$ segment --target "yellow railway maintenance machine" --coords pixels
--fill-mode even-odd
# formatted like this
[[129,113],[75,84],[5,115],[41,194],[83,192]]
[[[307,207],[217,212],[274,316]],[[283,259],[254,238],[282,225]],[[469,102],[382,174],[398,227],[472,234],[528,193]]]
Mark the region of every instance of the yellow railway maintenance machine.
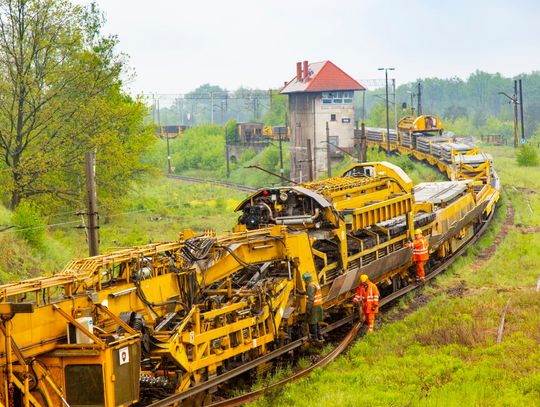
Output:
[[408,283],[412,252],[405,244],[419,226],[431,239],[432,250],[442,257],[458,249],[474,231],[485,210],[488,194],[480,202],[472,181],[426,184],[415,192],[412,181],[401,169],[388,162],[356,164],[339,177],[300,185],[258,190],[238,206],[239,220],[233,232],[219,237],[210,232],[200,235],[186,229],[176,242],[145,245],[71,262],[57,275],[32,279],[0,286],[0,406],[115,406],[144,405],[185,390],[303,336],[303,315],[306,305],[306,298],[295,294],[297,289],[305,290],[301,275],[308,272],[320,283],[327,315],[351,314],[350,298],[358,283],[359,274],[367,273],[384,290],[394,290]]

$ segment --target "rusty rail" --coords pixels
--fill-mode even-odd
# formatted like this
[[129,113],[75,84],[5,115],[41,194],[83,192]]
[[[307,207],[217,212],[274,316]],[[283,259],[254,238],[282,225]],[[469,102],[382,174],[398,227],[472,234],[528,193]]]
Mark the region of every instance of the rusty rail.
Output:
[[287,384],[307,376],[316,368],[322,368],[326,366],[331,362],[345,350],[355,338],[359,331],[362,325],[362,322],[357,322],[338,345],[328,355],[309,367],[289,377],[264,388],[230,399],[210,404],[206,407],[229,407],[241,405],[253,401],[257,399],[272,389],[279,388]]
[[[148,406],[149,407],[166,407],[175,405],[179,402],[218,385],[260,365],[301,346],[307,341],[308,337],[303,337],[272,352],[189,389],[184,392],[172,395]],[[314,369],[318,367],[325,367],[344,351],[354,340],[362,326],[362,322],[357,322],[340,343],[329,354],[313,365],[291,376],[269,386],[244,394],[240,396],[211,404],[206,407],[235,407],[256,400],[267,392],[307,376]],[[466,244],[437,267],[426,275],[426,280],[430,280],[445,270],[449,268],[452,263],[482,236],[493,219],[495,211],[492,211],[479,230]],[[381,299],[380,306],[386,305],[424,284],[418,283],[413,283]],[[327,333],[340,326],[354,321],[355,316],[349,316],[325,328],[322,332]]]

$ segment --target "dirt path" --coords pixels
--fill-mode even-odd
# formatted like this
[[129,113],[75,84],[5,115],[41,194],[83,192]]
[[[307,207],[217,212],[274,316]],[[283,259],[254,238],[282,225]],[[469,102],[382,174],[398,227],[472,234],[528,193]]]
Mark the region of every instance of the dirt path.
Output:
[[500,231],[490,246],[482,251],[477,257],[477,260],[472,264],[471,269],[475,272],[479,270],[493,255],[498,247],[504,239],[512,227],[514,227],[514,209],[508,200],[508,206],[505,220],[502,226]]

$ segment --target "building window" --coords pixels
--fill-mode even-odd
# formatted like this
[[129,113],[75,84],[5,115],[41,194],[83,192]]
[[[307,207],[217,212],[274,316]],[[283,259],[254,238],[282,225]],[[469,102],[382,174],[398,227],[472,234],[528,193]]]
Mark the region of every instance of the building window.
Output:
[[353,91],[336,91],[334,92],[322,92],[322,104],[353,104]]
[[331,114],[331,116],[330,120],[332,121],[336,121],[336,114]]
[[333,94],[330,92],[323,92],[322,95],[322,103],[325,104],[331,104],[332,102]]

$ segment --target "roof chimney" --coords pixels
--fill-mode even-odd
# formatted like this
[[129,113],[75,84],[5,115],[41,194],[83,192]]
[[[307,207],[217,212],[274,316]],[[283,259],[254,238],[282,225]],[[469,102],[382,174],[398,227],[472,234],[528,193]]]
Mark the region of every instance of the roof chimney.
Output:
[[302,79],[302,64],[301,62],[297,62],[297,72],[296,77],[297,81],[301,81]]
[[303,79],[305,79],[309,77],[308,62],[306,59],[304,62],[303,60]]

